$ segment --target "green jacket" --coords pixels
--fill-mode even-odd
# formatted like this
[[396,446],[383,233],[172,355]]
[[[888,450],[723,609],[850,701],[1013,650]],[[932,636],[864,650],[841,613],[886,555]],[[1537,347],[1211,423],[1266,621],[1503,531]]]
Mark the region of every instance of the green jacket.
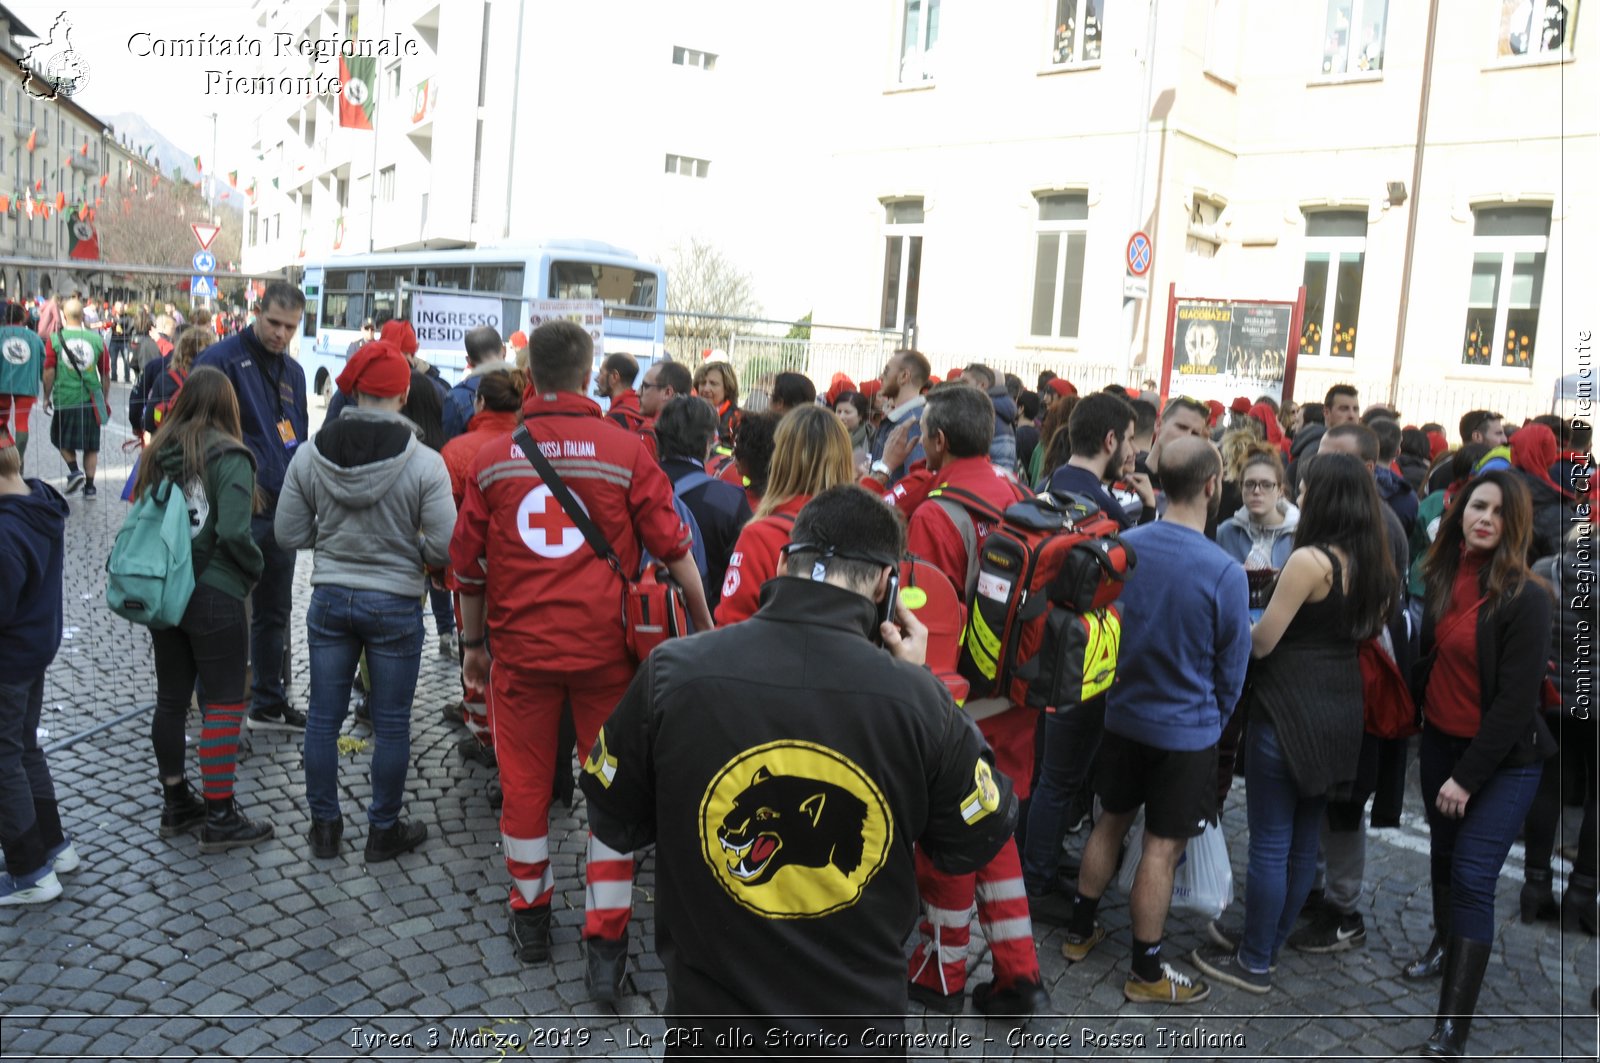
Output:
[[1445,509],[1446,490],[1439,490],[1428,495],[1419,502],[1417,518],[1410,537],[1411,560],[1408,582],[1408,593],[1415,598],[1419,598],[1424,594],[1422,562],[1437,533],[1438,527]]
[[[196,581],[242,600],[247,596],[263,571],[263,554],[250,533],[255,489],[255,461],[248,448],[220,432],[212,432],[206,440],[205,475],[183,485],[191,516],[191,545]],[[155,459],[165,477],[174,481],[183,476],[182,451],[177,444],[166,445]]]

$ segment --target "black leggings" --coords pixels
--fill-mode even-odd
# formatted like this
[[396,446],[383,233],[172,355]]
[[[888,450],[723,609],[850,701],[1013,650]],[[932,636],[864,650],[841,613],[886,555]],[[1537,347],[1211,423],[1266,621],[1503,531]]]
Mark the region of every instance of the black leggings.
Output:
[[244,601],[211,587],[198,583],[179,627],[152,631],[157,677],[157,704],[151,727],[151,739],[159,770],[164,780],[184,775],[185,723],[197,678],[206,701],[221,705],[239,704],[244,700],[248,645],[248,633]]
[[1559,759],[1546,762],[1546,769],[1524,824],[1525,864],[1526,869],[1547,871],[1551,867],[1555,838],[1562,813],[1564,780],[1569,788],[1575,776],[1581,776],[1585,793],[1583,822],[1573,869],[1575,874],[1595,877],[1597,868],[1596,815],[1600,780],[1596,773],[1597,751],[1594,721],[1579,721],[1551,714],[1546,717],[1557,734],[1560,750]]

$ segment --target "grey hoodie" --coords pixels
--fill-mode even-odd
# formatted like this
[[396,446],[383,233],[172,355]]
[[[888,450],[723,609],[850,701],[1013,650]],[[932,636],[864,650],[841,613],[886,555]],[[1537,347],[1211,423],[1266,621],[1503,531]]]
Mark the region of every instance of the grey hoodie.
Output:
[[399,414],[351,406],[296,452],[287,472],[274,523],[276,539],[284,549],[315,549],[311,584],[377,591],[419,598],[427,586],[425,568],[446,565],[456,516],[449,477],[441,455],[419,444],[417,426]]
[[1293,549],[1293,539],[1300,513],[1296,505],[1281,499],[1278,506],[1285,519],[1281,525],[1271,527],[1251,521],[1248,509],[1242,505],[1233,516],[1218,527],[1216,541],[1232,558],[1251,567],[1263,567],[1258,564],[1247,565],[1252,554],[1271,556],[1270,568],[1281,571]]

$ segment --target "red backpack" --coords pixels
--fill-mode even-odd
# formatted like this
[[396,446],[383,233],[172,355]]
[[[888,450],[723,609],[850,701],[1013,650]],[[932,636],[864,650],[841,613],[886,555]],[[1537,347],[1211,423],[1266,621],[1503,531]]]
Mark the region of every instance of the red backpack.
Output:
[[[1118,538],[1118,523],[1086,496],[1052,492],[1011,505],[1002,513],[981,498],[956,488],[940,487],[929,496],[949,512],[969,548],[968,612],[958,670],[969,682],[974,698],[1004,697],[1012,703],[1051,712],[1066,711],[1108,690],[1114,681],[1121,638],[1120,613],[1114,603],[1136,562],[1133,552]],[[980,550],[977,546],[974,514],[993,526]]]
[[907,556],[900,565],[899,599],[928,630],[926,665],[950,692],[957,705],[963,704],[968,696],[969,684],[958,668],[965,625],[966,611],[956,590],[944,573],[931,563],[915,556]]
[[166,376],[173,382],[174,387],[171,393],[152,406],[152,421],[158,429],[164,417],[170,410],[186,381],[187,373],[174,369],[169,368],[166,372]]

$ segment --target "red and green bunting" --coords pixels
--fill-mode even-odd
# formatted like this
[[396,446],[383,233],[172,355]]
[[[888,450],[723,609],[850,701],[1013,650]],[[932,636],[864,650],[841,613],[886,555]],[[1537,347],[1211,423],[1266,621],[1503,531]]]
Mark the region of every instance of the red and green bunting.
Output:
[[375,57],[340,57],[340,78],[342,85],[339,100],[339,125],[343,128],[372,130],[376,99],[375,82],[377,61]]

